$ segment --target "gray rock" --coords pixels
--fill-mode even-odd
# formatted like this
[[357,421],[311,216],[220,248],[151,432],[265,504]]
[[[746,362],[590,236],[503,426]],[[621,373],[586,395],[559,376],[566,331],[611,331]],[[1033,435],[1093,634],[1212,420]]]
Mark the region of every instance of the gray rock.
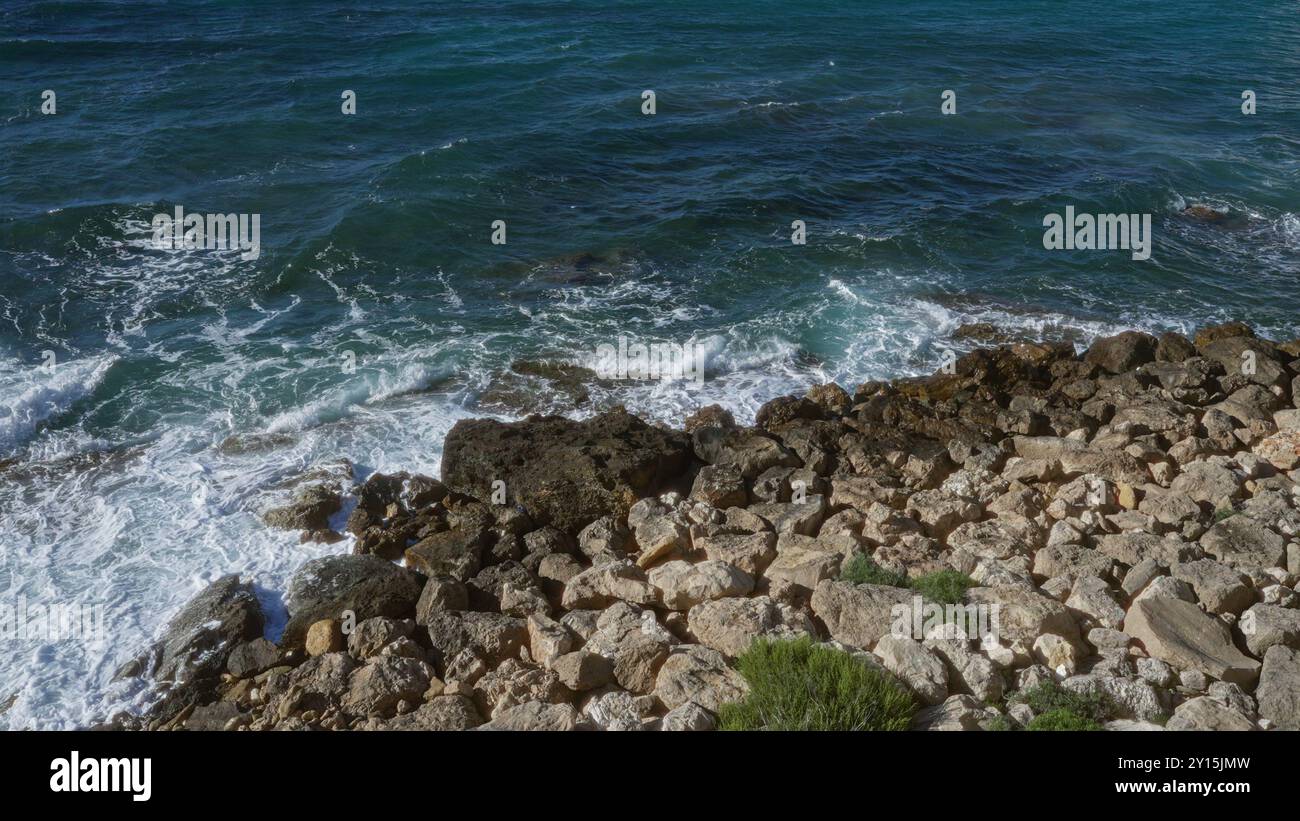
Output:
[[342,708],[351,715],[388,717],[395,714],[400,700],[419,704],[435,676],[433,669],[423,661],[396,656],[379,655],[351,674],[347,692],[342,701]]
[[475,728],[484,731],[571,731],[579,728],[579,715],[571,704],[554,704],[537,701],[531,701],[503,709],[488,722]]
[[605,608],[616,601],[626,601],[638,604],[649,604],[657,601],[658,593],[648,581],[643,570],[629,560],[611,562],[587,569],[571,579],[564,587],[562,602],[565,610]]
[[880,660],[883,666],[897,677],[924,705],[938,705],[948,697],[948,678],[947,669],[943,661],[928,650],[919,642],[908,637],[887,634],[880,638],[873,652]]
[[660,727],[662,731],[707,731],[716,729],[716,719],[708,710],[693,702],[687,702],[670,711],[663,717]]
[[679,560],[665,563],[652,569],[649,574],[649,583],[659,591],[662,603],[670,609],[685,611],[703,602],[722,598],[744,596],[754,589],[754,580],[750,575],[727,563],[714,560],[708,560],[694,564]]
[[1277,644],[1300,650],[1300,610],[1261,603],[1251,607],[1244,613],[1238,624],[1238,628],[1245,638],[1246,646],[1253,655],[1263,658],[1268,649]]
[[442,482],[453,490],[481,499],[491,498],[493,481],[504,481],[509,501],[523,505],[538,525],[552,525],[565,532],[576,533],[600,516],[623,514],[633,499],[649,496],[684,470],[689,460],[690,446],[684,435],[647,424],[619,408],[580,422],[549,415],[507,424],[490,419],[459,420],[445,438],[442,461]]
[[341,620],[345,611],[351,611],[357,622],[377,616],[399,619],[413,617],[421,591],[421,582],[415,574],[376,556],[343,555],[324,557],[307,562],[291,579],[284,600],[290,616],[281,640],[281,646],[288,648],[301,647],[308,628],[315,622],[327,618]]
[[159,680],[179,683],[202,679],[214,679],[226,669],[228,660],[236,649],[245,643],[261,637],[264,625],[263,613],[251,585],[242,583],[236,574],[218,578],[188,602],[168,623],[160,640],[141,656],[123,667],[116,676],[148,676]]
[[914,594],[910,591],[893,587],[866,584],[856,585],[846,582],[826,580],[818,584],[811,599],[812,612],[824,622],[832,638],[851,646],[869,650],[873,648],[880,637],[889,632],[894,621],[893,608],[897,605],[910,606]]
[[1166,724],[1166,729],[1173,731],[1206,731],[1210,730],[1247,731],[1256,729],[1255,724],[1251,719],[1210,697],[1203,696],[1188,700],[1175,709],[1173,716]]
[[702,645],[733,657],[743,653],[758,638],[783,639],[815,634],[815,628],[807,617],[787,605],[777,602],[766,596],[744,599],[723,599],[705,602],[694,607],[688,612],[688,622],[691,631]]
[[1260,682],[1255,694],[1258,704],[1258,712],[1260,716],[1271,721],[1279,728],[1293,730],[1300,729],[1300,651],[1280,645],[1274,645],[1265,654]]
[[670,711],[689,703],[694,703],[716,714],[722,704],[742,700],[748,691],[748,686],[740,674],[730,667],[721,653],[700,645],[681,645],[674,648],[658,671],[654,694]]
[[1259,521],[1240,514],[1225,519],[1212,527],[1201,538],[1200,543],[1205,552],[1227,565],[1240,569],[1282,567],[1285,563],[1286,539],[1266,529]]
[[1221,680],[1248,686],[1253,684],[1259,673],[1259,663],[1241,653],[1234,645],[1228,628],[1220,621],[1204,613],[1195,604],[1170,598],[1153,598],[1136,602],[1129,608],[1124,628],[1152,656],[1166,662],[1177,669],[1194,669]]

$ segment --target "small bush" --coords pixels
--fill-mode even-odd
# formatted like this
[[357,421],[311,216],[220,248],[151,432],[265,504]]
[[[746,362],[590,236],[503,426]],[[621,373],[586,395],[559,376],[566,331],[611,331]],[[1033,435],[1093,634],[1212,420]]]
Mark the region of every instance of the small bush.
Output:
[[1015,730],[1014,726],[1008,718],[1004,715],[999,715],[990,719],[984,723],[983,728],[987,731],[1009,732]]
[[737,668],[751,688],[744,701],[722,705],[719,714],[719,727],[725,730],[810,730],[821,731],[906,730],[917,707],[912,696],[881,674],[845,652],[813,643],[811,639],[804,637],[796,640],[758,640],[737,659]]
[[1017,698],[1025,703],[1037,714],[1041,715],[1053,712],[1064,711],[1097,722],[1105,720],[1113,713],[1115,707],[1103,693],[1091,693],[1083,694],[1064,689],[1056,682],[1044,682],[1018,695]]
[[908,579],[905,574],[891,571],[881,567],[865,554],[858,553],[851,557],[842,567],[838,579],[859,585],[863,583],[908,588]]
[[942,604],[958,604],[964,601],[966,592],[973,584],[970,578],[956,570],[942,570],[929,573],[912,580],[910,586],[918,592],[927,600]]
[[1030,731],[1090,731],[1101,730],[1102,726],[1096,721],[1088,717],[1080,715],[1067,709],[1054,709],[1037,716],[1028,723],[1026,729]]

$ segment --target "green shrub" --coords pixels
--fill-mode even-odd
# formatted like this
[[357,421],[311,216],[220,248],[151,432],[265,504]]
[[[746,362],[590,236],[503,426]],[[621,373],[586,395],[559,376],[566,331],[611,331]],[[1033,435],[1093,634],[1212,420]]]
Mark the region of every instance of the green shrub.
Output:
[[1016,728],[1005,715],[999,715],[985,722],[983,726],[986,731],[992,731],[1007,732],[1012,731]]
[[954,570],[944,570],[928,573],[911,580],[906,574],[883,568],[865,554],[857,553],[843,564],[838,579],[855,584],[865,583],[914,589],[929,601],[942,604],[957,604],[964,601],[966,590],[975,584],[966,575]]
[[973,585],[972,579],[955,570],[941,570],[925,574],[912,580],[910,586],[922,595],[926,600],[942,604],[958,604],[964,601],[967,589]]
[[860,585],[864,583],[897,587],[909,587],[907,575],[882,568],[869,557],[864,554],[858,553],[851,557],[842,567],[838,579]]
[[820,731],[906,730],[917,707],[911,695],[877,671],[870,668],[847,652],[816,644],[807,637],[791,640],[759,639],[737,659],[737,668],[749,685],[750,691],[743,701],[722,705],[719,714],[719,727],[725,730],[814,730]]
[[1064,711],[1095,722],[1105,721],[1114,711],[1114,704],[1102,693],[1078,693],[1062,688],[1058,683],[1048,681],[1040,684],[1015,696],[1019,700],[1024,702],[1037,714]]
[[1054,709],[1037,716],[1028,723],[1026,729],[1030,731],[1090,731],[1101,730],[1102,726],[1097,721],[1085,716],[1080,715],[1067,709]]

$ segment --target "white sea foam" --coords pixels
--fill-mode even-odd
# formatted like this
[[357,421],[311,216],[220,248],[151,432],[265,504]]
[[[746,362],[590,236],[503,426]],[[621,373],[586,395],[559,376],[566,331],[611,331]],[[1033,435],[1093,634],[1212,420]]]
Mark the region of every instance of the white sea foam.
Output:
[[0,363],[0,454],[9,453],[29,440],[42,424],[67,411],[70,406],[94,392],[118,358],[112,355],[102,355],[59,363],[56,354],[52,367],[46,368],[43,362],[23,362],[10,357]]

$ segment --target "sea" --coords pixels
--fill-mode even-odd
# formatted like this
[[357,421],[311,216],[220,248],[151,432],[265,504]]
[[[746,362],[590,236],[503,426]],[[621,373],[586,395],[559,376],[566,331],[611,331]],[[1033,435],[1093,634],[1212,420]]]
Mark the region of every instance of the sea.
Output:
[[[4,1],[0,3],[0,622],[19,605],[102,607],[105,629],[93,637],[0,638],[0,728],[73,729],[153,699],[144,682],[112,679],[208,581],[234,571],[255,583],[276,631],[285,582],[306,559],[350,550],[350,542],[299,545],[298,534],[267,529],[258,514],[288,497],[304,475],[406,471],[438,475],[443,436],[461,418],[556,413],[582,418],[618,403],[651,421],[676,425],[700,406],[719,402],[746,423],[765,400],[832,380],[842,385],[925,372],[980,342],[962,327],[987,322],[1001,338],[1088,341],[1124,329],[1192,331],[1205,323],[1239,319],[1274,339],[1300,336],[1300,8],[1295,1],[845,0],[466,0],[462,2]],[[1072,205],[1077,213],[1151,215],[1151,251],[1045,249],[1043,219]],[[624,343],[674,345],[698,354],[703,379],[590,379],[599,349]],[[184,213],[257,216],[257,251],[161,241],[154,216]]]

